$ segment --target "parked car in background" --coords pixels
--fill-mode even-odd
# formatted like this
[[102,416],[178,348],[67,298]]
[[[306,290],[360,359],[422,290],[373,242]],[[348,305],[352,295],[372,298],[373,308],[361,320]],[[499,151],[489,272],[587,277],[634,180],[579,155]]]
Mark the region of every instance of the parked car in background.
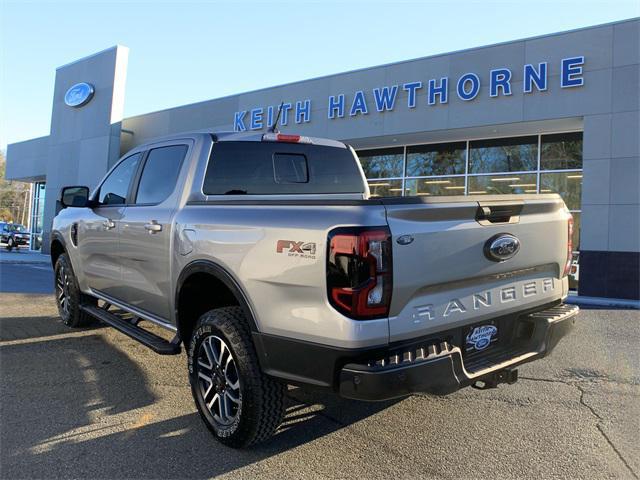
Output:
[[14,248],[17,248],[24,245],[28,245],[29,241],[30,235],[26,227],[20,224],[6,223],[0,223],[0,243],[6,244],[6,249],[10,251]]

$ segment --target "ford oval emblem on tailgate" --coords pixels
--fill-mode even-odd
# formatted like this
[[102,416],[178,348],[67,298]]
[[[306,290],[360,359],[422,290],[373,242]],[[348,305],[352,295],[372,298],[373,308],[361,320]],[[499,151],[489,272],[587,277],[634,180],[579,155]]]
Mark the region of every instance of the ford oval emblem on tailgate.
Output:
[[501,262],[505,261],[516,255],[520,248],[520,242],[518,238],[510,234],[502,233],[503,234],[498,234],[492,237],[485,243],[484,250],[485,255],[490,261]]

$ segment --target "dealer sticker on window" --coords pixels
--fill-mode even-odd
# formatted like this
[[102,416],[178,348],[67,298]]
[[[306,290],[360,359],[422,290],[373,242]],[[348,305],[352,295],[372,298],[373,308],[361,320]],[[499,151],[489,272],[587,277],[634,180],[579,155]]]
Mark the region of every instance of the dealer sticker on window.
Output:
[[497,341],[498,328],[494,325],[482,325],[472,329],[468,334],[466,338],[466,351],[472,351],[474,350],[479,351],[486,349],[491,343]]

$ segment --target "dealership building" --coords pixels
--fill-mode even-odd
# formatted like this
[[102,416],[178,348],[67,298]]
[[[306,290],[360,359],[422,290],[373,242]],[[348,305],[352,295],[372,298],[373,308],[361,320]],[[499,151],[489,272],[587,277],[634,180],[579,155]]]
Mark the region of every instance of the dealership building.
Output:
[[31,216],[32,248],[47,251],[52,220],[56,212],[56,198],[62,185],[87,185],[94,187],[124,152],[155,137],[196,129],[267,131],[282,103],[279,127],[282,131],[338,139],[351,144],[359,154],[373,196],[538,193],[559,192],[575,217],[576,271],[571,281],[581,295],[639,300],[640,214],[640,111],[640,18],[363,69],[210,100],[123,119],[128,49],[117,46],[56,69],[50,135],[7,146],[7,178],[32,183]]

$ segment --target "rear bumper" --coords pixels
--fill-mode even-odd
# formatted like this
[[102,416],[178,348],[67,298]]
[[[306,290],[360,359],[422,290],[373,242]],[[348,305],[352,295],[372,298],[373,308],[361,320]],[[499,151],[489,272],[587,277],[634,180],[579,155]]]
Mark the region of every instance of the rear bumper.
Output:
[[345,349],[253,332],[254,342],[263,372],[288,383],[329,389],[347,398],[374,401],[396,398],[415,393],[446,395],[466,386],[484,384],[494,386],[498,383],[513,383],[517,377],[515,367],[549,354],[574,325],[578,309],[575,305],[555,304],[494,319],[501,332],[498,343],[483,351],[465,355],[461,349],[465,336],[465,329],[461,328],[441,332],[436,335],[395,344],[357,349]]
[[[428,393],[438,395],[445,395],[467,386],[480,382],[484,384],[513,383],[517,377],[513,369],[518,366],[549,354],[557,344],[573,328],[578,310],[576,306],[562,304],[548,309],[520,317],[516,321],[525,327],[513,329],[515,337],[506,345],[466,363],[461,349],[446,342],[422,346],[414,345],[378,359],[363,363],[347,363],[341,370],[339,376],[339,392],[341,396],[354,399],[376,401],[400,397],[415,393]],[[517,337],[524,334],[523,338]]]

